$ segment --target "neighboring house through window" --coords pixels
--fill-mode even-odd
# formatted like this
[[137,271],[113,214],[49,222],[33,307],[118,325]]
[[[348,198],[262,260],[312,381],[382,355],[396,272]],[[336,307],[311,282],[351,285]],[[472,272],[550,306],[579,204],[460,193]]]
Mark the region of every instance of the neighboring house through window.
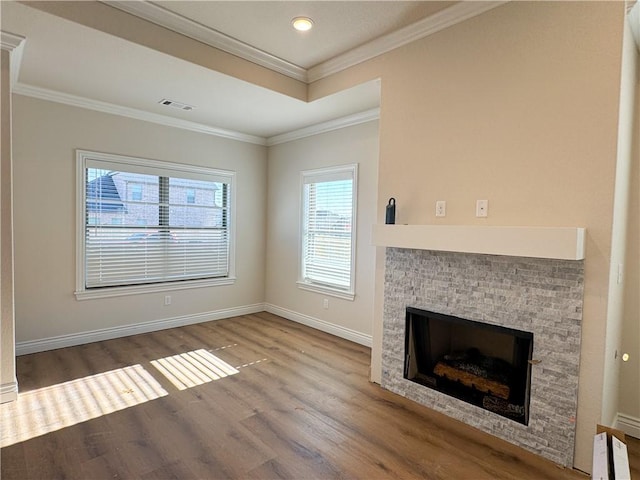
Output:
[[78,265],[76,294],[79,299],[153,291],[232,283],[234,279],[233,238],[233,197],[235,173],[231,172],[164,162],[82,151],[78,151]]
[[353,300],[355,293],[355,240],[357,181],[357,164],[315,170],[303,171],[301,177],[302,190],[301,247],[300,270],[298,284],[301,288]]

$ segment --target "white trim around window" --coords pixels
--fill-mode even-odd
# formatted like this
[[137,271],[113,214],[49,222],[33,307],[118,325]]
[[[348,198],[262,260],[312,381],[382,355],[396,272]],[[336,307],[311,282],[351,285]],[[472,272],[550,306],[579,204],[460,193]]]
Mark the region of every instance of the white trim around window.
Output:
[[[196,288],[234,284],[235,278],[235,172],[147,159],[80,150],[76,150],[76,299],[81,300]],[[167,179],[166,206],[157,208],[165,209],[168,215],[169,210],[191,207],[183,204],[189,203],[179,200],[175,206],[170,198],[178,187],[168,186],[171,181],[211,182],[223,183],[225,204],[219,209],[213,199],[212,207],[201,205],[200,210],[218,211],[223,219],[224,231],[228,238],[225,243],[224,248],[226,253],[220,274],[213,276],[196,272],[187,275],[182,279],[175,281],[173,274],[169,279],[118,285],[105,284],[97,289],[93,284],[95,280],[89,279],[87,271],[87,229],[92,227],[88,212],[97,199],[87,200],[88,183],[87,169],[100,169],[131,174],[156,175]],[[185,223],[182,228],[184,239],[170,239],[176,243],[185,242],[182,246],[177,246],[182,250],[190,249],[193,244],[205,262],[210,259],[203,253],[209,244],[207,239],[214,238],[212,232],[221,228],[207,226],[193,227]],[[99,203],[106,205],[111,201],[111,212],[117,208],[127,209],[152,204],[146,198],[141,201],[123,196],[118,188],[119,202],[105,195],[99,197]],[[158,235],[174,236],[167,226],[167,232],[158,232],[150,234],[143,229],[137,235],[144,238],[145,234],[153,237],[146,246],[123,247],[128,254],[136,248],[160,251]],[[171,243],[167,248],[175,248]],[[131,225],[132,230],[139,227]],[[175,267],[172,263],[167,269]],[[119,226],[121,222],[112,222]],[[156,199],[157,204],[163,203]],[[155,230],[152,225],[149,230]]]
[[302,171],[300,179],[300,234],[299,269],[297,285],[301,289],[354,301],[355,295],[357,202],[358,191],[357,186],[358,164],[350,164],[341,166]]

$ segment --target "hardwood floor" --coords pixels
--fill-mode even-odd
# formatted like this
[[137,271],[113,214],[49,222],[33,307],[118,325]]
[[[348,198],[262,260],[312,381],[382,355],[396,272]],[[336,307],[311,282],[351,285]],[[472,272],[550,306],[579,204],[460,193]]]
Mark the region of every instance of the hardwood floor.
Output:
[[246,316],[19,357],[18,373],[21,395],[17,402],[0,406],[2,421],[1,479],[222,479],[226,478],[351,479],[585,479],[585,474],[559,467],[539,457],[384,390],[368,381],[370,349],[266,313]]

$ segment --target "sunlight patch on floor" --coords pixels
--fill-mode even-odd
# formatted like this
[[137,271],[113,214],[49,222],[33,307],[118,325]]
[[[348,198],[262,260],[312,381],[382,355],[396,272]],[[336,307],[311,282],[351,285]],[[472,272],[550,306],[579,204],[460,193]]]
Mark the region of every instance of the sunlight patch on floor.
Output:
[[208,351],[203,349],[197,350],[167,357],[152,361],[151,364],[155,367],[179,390],[183,390],[239,373],[237,369],[233,367]]
[[0,433],[0,446],[4,447],[130,407],[168,395],[167,391],[140,365],[134,365],[18,394],[17,401],[0,405],[0,420],[2,427]]

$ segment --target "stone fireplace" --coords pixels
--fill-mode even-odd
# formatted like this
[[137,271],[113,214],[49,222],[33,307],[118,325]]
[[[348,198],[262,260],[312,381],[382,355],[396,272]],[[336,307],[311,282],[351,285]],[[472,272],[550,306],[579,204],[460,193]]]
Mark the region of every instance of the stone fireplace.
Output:
[[[382,386],[396,393],[533,452],[567,467],[573,466],[583,295],[584,261],[435,251],[388,247],[386,251],[384,294],[382,361]],[[420,310],[520,332],[521,337],[531,336],[531,361],[527,360],[529,377],[527,385],[526,421],[510,418],[474,403],[470,403],[406,377],[407,311]]]

